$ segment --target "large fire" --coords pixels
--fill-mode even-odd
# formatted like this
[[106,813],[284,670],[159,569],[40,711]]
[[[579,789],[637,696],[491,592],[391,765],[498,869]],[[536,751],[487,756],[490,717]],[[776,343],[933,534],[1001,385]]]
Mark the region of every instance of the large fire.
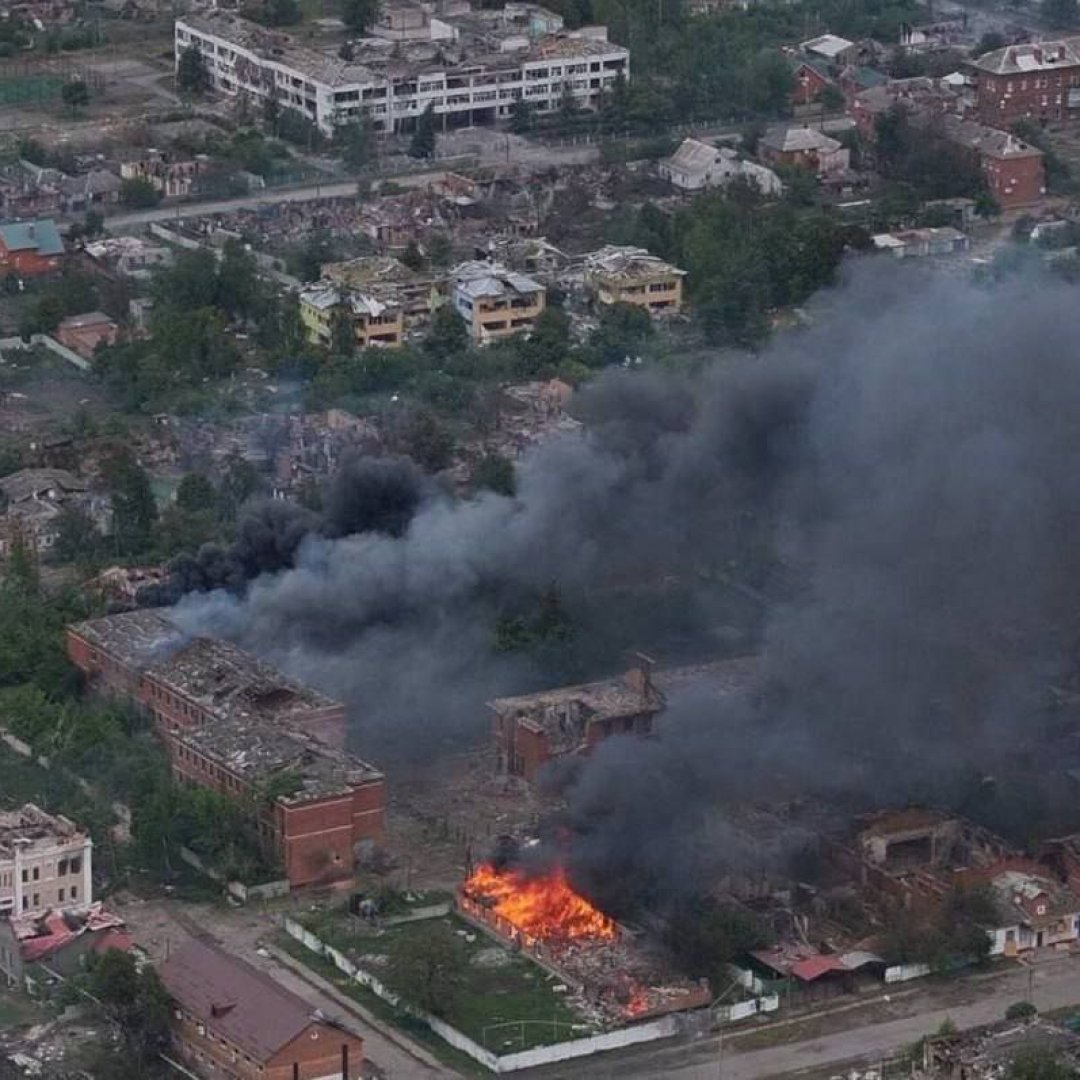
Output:
[[594,907],[571,887],[562,868],[557,868],[541,876],[528,875],[517,869],[498,870],[488,862],[480,865],[463,886],[464,893],[477,902],[483,903],[521,932],[539,941],[598,940],[613,940],[617,935],[616,923]]

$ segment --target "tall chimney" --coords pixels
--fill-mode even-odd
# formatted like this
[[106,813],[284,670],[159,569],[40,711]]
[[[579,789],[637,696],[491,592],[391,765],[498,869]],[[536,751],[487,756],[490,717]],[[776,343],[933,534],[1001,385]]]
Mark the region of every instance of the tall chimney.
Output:
[[632,654],[632,665],[624,676],[624,683],[634,692],[643,697],[649,694],[652,689],[652,671],[655,665],[655,661],[644,653],[636,652]]

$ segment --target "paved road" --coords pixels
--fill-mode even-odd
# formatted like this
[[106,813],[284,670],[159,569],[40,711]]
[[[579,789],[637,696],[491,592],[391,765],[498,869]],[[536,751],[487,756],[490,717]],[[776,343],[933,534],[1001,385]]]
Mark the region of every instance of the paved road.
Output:
[[[111,216],[106,221],[107,228],[113,233],[137,226],[242,209],[254,209],[261,205],[298,202],[319,198],[341,197],[355,195],[358,182],[351,180],[343,182],[314,184],[302,187],[268,190],[242,197],[200,202],[194,202]],[[441,177],[442,172],[428,172],[391,178],[395,184],[402,187],[423,186]]]
[[728,1043],[720,1057],[717,1038],[707,1038],[692,1046],[673,1047],[581,1070],[581,1080],[620,1080],[661,1077],[677,1080],[766,1080],[805,1070],[835,1067],[860,1059],[869,1061],[885,1058],[937,1029],[947,1018],[963,1029],[1001,1020],[1008,1005],[1019,1000],[1032,1000],[1042,1011],[1080,1003],[1080,958],[1053,958],[1031,969],[1019,968],[1013,973],[979,983],[949,984],[949,988],[971,987],[970,1000],[954,1005],[920,1010],[914,1015],[860,1027],[854,1027],[812,1039],[742,1053]]
[[137,943],[156,961],[194,933],[216,940],[231,952],[271,975],[276,981],[341,1023],[364,1040],[364,1056],[384,1080],[447,1080],[457,1074],[441,1067],[433,1068],[417,1055],[432,1060],[422,1049],[415,1055],[402,1048],[409,1042],[403,1035],[400,1042],[393,1041],[351,1013],[346,1013],[334,999],[314,987],[268,955],[262,955],[258,943],[270,928],[267,919],[254,910],[226,911],[210,906],[179,905],[173,902],[134,900],[117,905]]

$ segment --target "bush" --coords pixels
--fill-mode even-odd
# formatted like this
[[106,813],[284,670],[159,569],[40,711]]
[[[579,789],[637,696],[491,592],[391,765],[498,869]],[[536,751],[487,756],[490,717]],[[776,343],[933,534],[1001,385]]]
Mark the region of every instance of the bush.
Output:
[[1028,1019],[1036,1016],[1038,1011],[1036,1007],[1033,1003],[1026,1001],[1017,1001],[1008,1006],[1004,1015],[1006,1020],[1012,1021]]

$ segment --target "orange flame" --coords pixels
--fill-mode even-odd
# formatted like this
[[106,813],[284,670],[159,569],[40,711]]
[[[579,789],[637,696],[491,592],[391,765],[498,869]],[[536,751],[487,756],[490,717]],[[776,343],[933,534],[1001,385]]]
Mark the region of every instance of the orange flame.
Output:
[[594,907],[571,887],[562,868],[557,868],[542,876],[528,876],[519,870],[497,870],[491,864],[483,863],[463,885],[463,891],[474,900],[483,902],[518,930],[540,941],[587,939],[612,940],[617,936],[616,923]]

